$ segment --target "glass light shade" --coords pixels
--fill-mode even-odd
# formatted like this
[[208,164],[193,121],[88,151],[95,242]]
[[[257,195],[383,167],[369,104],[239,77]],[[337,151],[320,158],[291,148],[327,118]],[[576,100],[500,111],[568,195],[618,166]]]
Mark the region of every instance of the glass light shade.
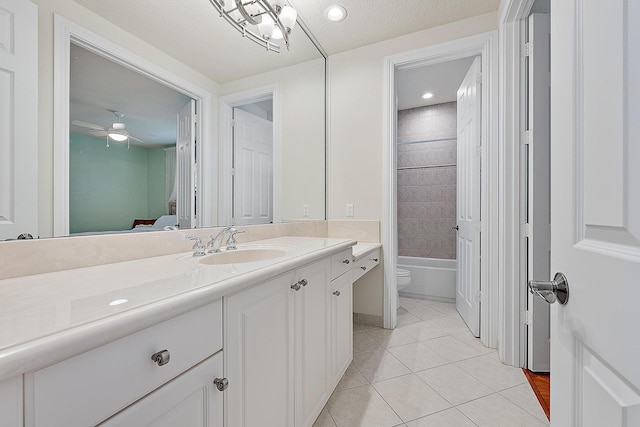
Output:
[[289,33],[293,29],[296,23],[297,15],[296,10],[289,6],[285,6],[280,13],[279,17],[282,23]]
[[109,138],[113,139],[114,141],[121,142],[122,142],[129,138],[128,137],[127,135],[120,133],[111,132],[108,134]]
[[[244,10],[246,10],[249,15],[253,16],[257,16],[262,10],[258,4],[259,3],[252,3],[246,2],[248,3],[244,6]],[[256,21],[257,21],[261,18],[257,18]]]
[[279,40],[283,39],[283,35],[282,32],[279,27],[275,26],[271,38],[275,40]]
[[272,5],[272,6],[274,9],[279,10],[285,7],[285,0],[272,0],[268,2]]
[[271,16],[265,14],[262,17],[261,23],[258,26],[259,33],[263,36],[262,37],[268,40],[271,38],[274,30],[274,22]]

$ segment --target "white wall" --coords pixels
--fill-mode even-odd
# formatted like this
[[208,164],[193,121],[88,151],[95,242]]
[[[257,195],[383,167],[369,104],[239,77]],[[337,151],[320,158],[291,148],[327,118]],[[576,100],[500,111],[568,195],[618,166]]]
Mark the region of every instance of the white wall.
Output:
[[[278,85],[281,120],[281,157],[287,161],[281,161],[281,217],[283,221],[314,219],[325,219],[325,70],[323,57],[310,61],[223,84],[220,89],[221,96],[276,84]],[[303,208],[305,204],[309,205],[309,217],[303,217]],[[274,117],[279,113],[275,110]]]
[[[328,219],[382,220],[383,148],[387,142],[383,134],[384,114],[384,57],[497,29],[499,16],[494,12],[426,30],[334,55],[328,57],[329,103],[328,174]],[[353,290],[358,299],[357,304],[361,313],[382,315],[382,274],[357,284],[358,288]],[[346,218],[346,203],[354,203],[354,218]]]
[[56,13],[92,31],[155,64],[188,81],[211,92],[214,96],[212,108],[214,115],[217,110],[217,101],[216,96],[220,86],[212,80],[190,68],[188,64],[180,62],[91,12],[71,0],[32,0],[38,7],[38,35],[39,109],[38,113],[39,123],[38,165],[39,233],[42,237],[52,236],[53,231],[53,96],[55,83],[53,79],[53,43],[54,37],[53,14]]

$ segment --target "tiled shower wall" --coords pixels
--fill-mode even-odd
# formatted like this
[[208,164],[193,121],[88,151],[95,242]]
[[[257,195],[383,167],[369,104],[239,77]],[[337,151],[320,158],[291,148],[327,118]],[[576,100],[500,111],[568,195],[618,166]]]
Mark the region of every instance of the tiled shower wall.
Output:
[[[398,203],[398,250],[400,256],[448,259],[456,259],[456,233],[450,228],[456,225],[456,166],[443,166],[456,164],[456,102],[442,104],[398,111],[398,132],[397,161]],[[409,166],[413,169],[401,169]]]

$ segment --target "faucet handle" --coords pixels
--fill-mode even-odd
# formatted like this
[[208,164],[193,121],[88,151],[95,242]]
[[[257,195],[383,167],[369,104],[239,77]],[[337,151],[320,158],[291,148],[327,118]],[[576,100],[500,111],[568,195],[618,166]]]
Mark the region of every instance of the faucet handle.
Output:
[[237,234],[241,234],[245,232],[245,230],[240,230],[233,228],[232,227],[229,231],[229,238],[227,242],[227,245],[226,250],[236,250],[237,248],[237,242],[235,239],[235,235]]
[[205,246],[200,238],[196,236],[187,236],[185,237],[187,240],[191,240],[195,241],[195,242],[192,248],[193,249],[195,250],[193,254],[193,256],[204,256],[205,254]]

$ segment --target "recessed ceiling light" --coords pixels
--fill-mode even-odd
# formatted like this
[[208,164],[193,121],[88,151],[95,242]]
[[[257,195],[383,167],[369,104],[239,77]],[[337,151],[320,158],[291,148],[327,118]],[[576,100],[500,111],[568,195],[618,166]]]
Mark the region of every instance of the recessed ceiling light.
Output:
[[326,9],[325,15],[330,21],[337,22],[343,21],[347,17],[347,12],[345,8],[341,6],[337,5],[333,5]]
[[429,92],[425,93],[422,96],[423,99],[429,99],[433,97],[434,95],[433,93]]

